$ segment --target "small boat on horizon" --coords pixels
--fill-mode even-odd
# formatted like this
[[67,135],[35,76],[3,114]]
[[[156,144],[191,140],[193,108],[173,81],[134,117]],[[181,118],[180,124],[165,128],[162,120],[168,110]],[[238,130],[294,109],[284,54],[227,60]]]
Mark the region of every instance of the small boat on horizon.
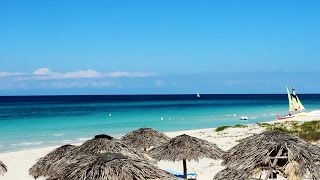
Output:
[[200,98],[200,94],[198,93],[197,92],[197,97]]
[[277,119],[280,120],[296,117],[294,116],[296,115],[305,109],[298,97],[295,91],[295,89],[293,85],[292,90],[290,94],[288,87],[286,86],[288,97],[289,107],[289,111],[288,115],[282,116],[281,116],[277,114]]

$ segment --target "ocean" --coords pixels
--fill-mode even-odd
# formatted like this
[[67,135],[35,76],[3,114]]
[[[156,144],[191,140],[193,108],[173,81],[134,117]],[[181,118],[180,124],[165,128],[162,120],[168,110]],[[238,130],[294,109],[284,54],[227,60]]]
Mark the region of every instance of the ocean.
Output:
[[[162,131],[173,131],[215,127],[226,125],[230,125],[254,123],[262,122],[275,119],[276,113],[285,115],[288,111],[288,103],[287,94],[201,94],[200,99],[195,94],[190,95],[103,95],[63,96],[4,96],[0,97],[0,153],[4,152],[80,142],[90,138],[97,134],[107,134],[118,137],[127,133],[132,130],[142,127],[150,127]],[[308,111],[320,110],[320,94],[302,94],[298,96]],[[242,116],[248,116],[250,120],[244,121],[239,119]]]

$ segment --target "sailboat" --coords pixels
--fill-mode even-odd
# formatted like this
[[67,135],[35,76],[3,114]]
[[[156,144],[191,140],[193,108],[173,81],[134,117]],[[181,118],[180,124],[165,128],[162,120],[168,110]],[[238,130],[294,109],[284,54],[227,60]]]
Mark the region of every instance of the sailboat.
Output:
[[298,114],[296,113],[303,111],[301,110],[305,110],[305,109],[301,102],[296,94],[294,87],[292,87],[292,92],[290,95],[288,88],[289,87],[285,87],[287,88],[288,97],[289,101],[289,113]]
[[198,93],[197,92],[197,97],[200,98],[200,94]]
[[289,107],[289,111],[288,115],[280,117],[279,115],[278,118],[279,120],[284,119],[292,118],[293,117],[297,114],[304,110],[306,110],[305,109],[297,95],[294,87],[292,87],[292,91],[290,94],[288,87],[286,86],[287,93],[288,95]]

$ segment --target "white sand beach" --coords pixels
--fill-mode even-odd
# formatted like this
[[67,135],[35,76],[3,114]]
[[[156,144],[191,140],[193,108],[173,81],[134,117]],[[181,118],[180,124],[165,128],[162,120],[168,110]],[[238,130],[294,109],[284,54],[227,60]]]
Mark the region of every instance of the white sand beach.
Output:
[[[214,128],[203,129],[183,131],[169,132],[165,133],[170,137],[174,137],[178,135],[185,134],[207,140],[208,141],[214,143],[223,150],[227,150],[236,145],[240,140],[253,134],[264,132],[264,128],[256,124],[252,124],[245,127],[231,128],[226,129],[220,132],[215,132]],[[4,153],[0,154],[0,158],[8,167],[8,172],[2,177],[0,179],[5,180],[30,180],[34,179],[28,174],[28,169],[35,163],[37,159],[45,155],[58,146],[54,147],[48,147],[14,152]],[[198,175],[197,180],[211,180],[215,174],[224,168],[221,164],[221,160],[215,160],[203,159],[198,162],[187,162],[188,172],[196,172]],[[182,162],[174,162],[160,161],[158,164],[159,167],[165,170],[172,170],[182,172]],[[303,121],[319,120],[320,118],[319,113],[314,113],[314,115],[298,116],[290,120]],[[286,122],[284,121],[269,121],[272,122]]]

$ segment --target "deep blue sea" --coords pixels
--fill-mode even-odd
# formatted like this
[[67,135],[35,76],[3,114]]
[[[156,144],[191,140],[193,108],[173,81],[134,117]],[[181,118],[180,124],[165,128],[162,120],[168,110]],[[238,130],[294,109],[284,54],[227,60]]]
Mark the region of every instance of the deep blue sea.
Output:
[[[117,137],[137,128],[144,127],[151,127],[161,131],[173,131],[215,127],[223,125],[230,125],[261,122],[275,119],[275,113],[286,114],[288,110],[287,94],[272,95],[258,94],[252,95],[248,94],[238,95],[216,95],[202,94],[199,99],[194,95],[134,95],[78,96],[22,96],[18,97],[12,96],[0,97],[0,152],[4,152],[70,143],[79,142],[92,137],[96,134],[106,133]],[[320,110],[320,94],[303,94],[299,96],[307,111]],[[240,120],[240,116],[248,116],[250,120],[246,121]]]

